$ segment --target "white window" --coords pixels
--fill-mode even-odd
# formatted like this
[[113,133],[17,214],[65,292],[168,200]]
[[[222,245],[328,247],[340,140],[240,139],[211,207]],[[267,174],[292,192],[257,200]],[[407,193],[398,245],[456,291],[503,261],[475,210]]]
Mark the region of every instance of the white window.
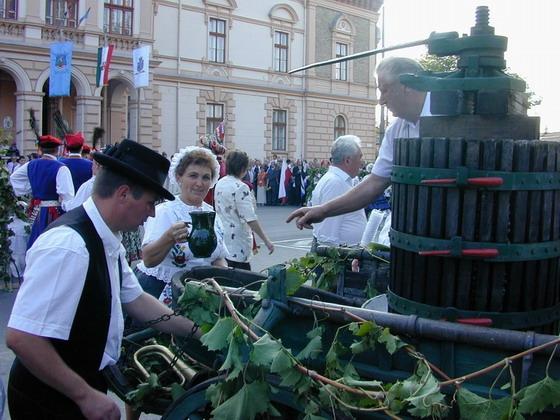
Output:
[[45,16],[47,24],[51,25],[68,27],[75,28],[78,18],[78,0],[46,0],[46,12]]
[[337,138],[346,134],[346,123],[344,118],[342,115],[338,115],[335,119],[334,124],[334,139],[336,140]]
[[105,0],[104,9],[104,32],[109,33],[130,36],[132,36],[133,9],[133,0]]
[[219,124],[223,121],[223,105],[214,103],[208,103],[206,109],[206,134],[212,135],[216,133],[216,129]]
[[[342,62],[336,63],[335,72],[335,79],[338,80],[344,81],[348,80],[348,64],[347,60]],[[336,58],[343,57],[348,55],[348,45],[343,43],[336,42],[335,48],[336,50]]]
[[287,111],[283,110],[273,110],[273,119],[272,142],[272,150],[286,151],[286,131]]
[[17,19],[17,0],[0,0],[0,18],[5,19]]
[[284,32],[275,31],[274,38],[274,70],[278,72],[288,72],[288,34]]
[[220,19],[210,18],[209,23],[208,55],[208,60],[214,62],[221,63],[225,63],[225,40],[226,32],[225,34],[226,22]]

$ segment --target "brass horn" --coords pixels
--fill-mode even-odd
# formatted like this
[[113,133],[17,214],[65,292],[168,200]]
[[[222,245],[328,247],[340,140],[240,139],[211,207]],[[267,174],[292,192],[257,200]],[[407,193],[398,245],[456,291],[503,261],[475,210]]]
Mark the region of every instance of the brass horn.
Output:
[[[170,369],[177,377],[179,385],[183,386],[194,377],[196,371],[188,366],[171,351],[171,350],[164,346],[156,344],[145,346],[136,351],[133,356],[134,364],[145,380],[148,380],[150,374],[143,364],[150,358],[158,358],[168,365]],[[171,387],[161,387],[166,391],[171,392]]]

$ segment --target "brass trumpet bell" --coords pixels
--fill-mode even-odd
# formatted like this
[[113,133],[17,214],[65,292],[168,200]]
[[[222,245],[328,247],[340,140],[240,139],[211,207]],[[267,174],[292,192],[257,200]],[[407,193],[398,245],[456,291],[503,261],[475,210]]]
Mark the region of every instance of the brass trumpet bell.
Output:
[[[184,386],[195,376],[196,371],[188,366],[169,349],[163,345],[154,344],[142,347],[134,353],[133,359],[134,367],[139,371],[143,378],[147,381],[151,374],[145,366],[152,363],[157,362],[163,366],[167,366],[162,370],[172,372],[176,377],[176,381],[170,381],[169,383],[177,382],[179,385]],[[163,390],[170,392],[171,387],[162,386]]]

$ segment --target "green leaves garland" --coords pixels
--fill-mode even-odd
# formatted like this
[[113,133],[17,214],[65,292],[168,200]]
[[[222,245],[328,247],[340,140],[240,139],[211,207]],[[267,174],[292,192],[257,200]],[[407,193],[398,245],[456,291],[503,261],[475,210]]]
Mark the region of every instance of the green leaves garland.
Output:
[[[200,340],[210,350],[227,350],[226,358],[219,371],[226,374],[225,381],[208,387],[207,396],[213,407],[212,415],[218,419],[232,419],[241,414],[243,418],[252,419],[259,414],[280,415],[271,398],[280,388],[290,390],[304,409],[306,419],[318,419],[339,412],[351,417],[360,412],[382,411],[391,416],[402,414],[422,418],[444,418],[449,412],[450,406],[441,390],[441,384],[432,372],[429,362],[398,337],[391,334],[389,330],[370,321],[349,323],[338,328],[327,351],[323,349],[324,326],[319,322],[306,334],[309,343],[296,355],[266,331],[259,337],[250,331],[250,319],[241,320],[242,316],[233,306],[229,305],[230,316],[217,317],[217,312],[205,316],[194,310],[195,315],[204,319],[215,319],[214,324]],[[458,404],[461,419],[481,418],[522,419],[526,415],[542,412],[547,407],[560,405],[560,381],[551,378],[547,375],[544,379],[517,392],[511,387],[513,395],[500,399],[484,398],[459,385],[453,400]],[[352,363],[353,357],[372,350],[381,345],[391,355],[404,348],[417,360],[415,373],[407,379],[390,384],[361,378]],[[181,298],[186,316],[190,316],[198,301],[212,302],[215,312],[222,307],[211,296],[220,298],[209,284],[187,283],[190,296],[186,292]],[[304,367],[303,362],[323,360],[326,377]],[[277,383],[270,379],[271,375],[277,375]],[[349,336],[352,343],[344,342]]]

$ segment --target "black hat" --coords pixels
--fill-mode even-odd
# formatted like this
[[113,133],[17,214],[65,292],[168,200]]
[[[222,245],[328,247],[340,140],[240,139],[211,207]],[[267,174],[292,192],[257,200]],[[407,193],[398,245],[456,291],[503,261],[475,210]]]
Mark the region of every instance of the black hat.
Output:
[[169,161],[158,153],[132,140],[123,140],[120,144],[113,146],[104,153],[96,152],[93,155],[94,159],[103,166],[115,171],[144,186],[154,191],[164,198],[173,201],[175,197],[168,191],[163,186],[167,176],[170,164]]

